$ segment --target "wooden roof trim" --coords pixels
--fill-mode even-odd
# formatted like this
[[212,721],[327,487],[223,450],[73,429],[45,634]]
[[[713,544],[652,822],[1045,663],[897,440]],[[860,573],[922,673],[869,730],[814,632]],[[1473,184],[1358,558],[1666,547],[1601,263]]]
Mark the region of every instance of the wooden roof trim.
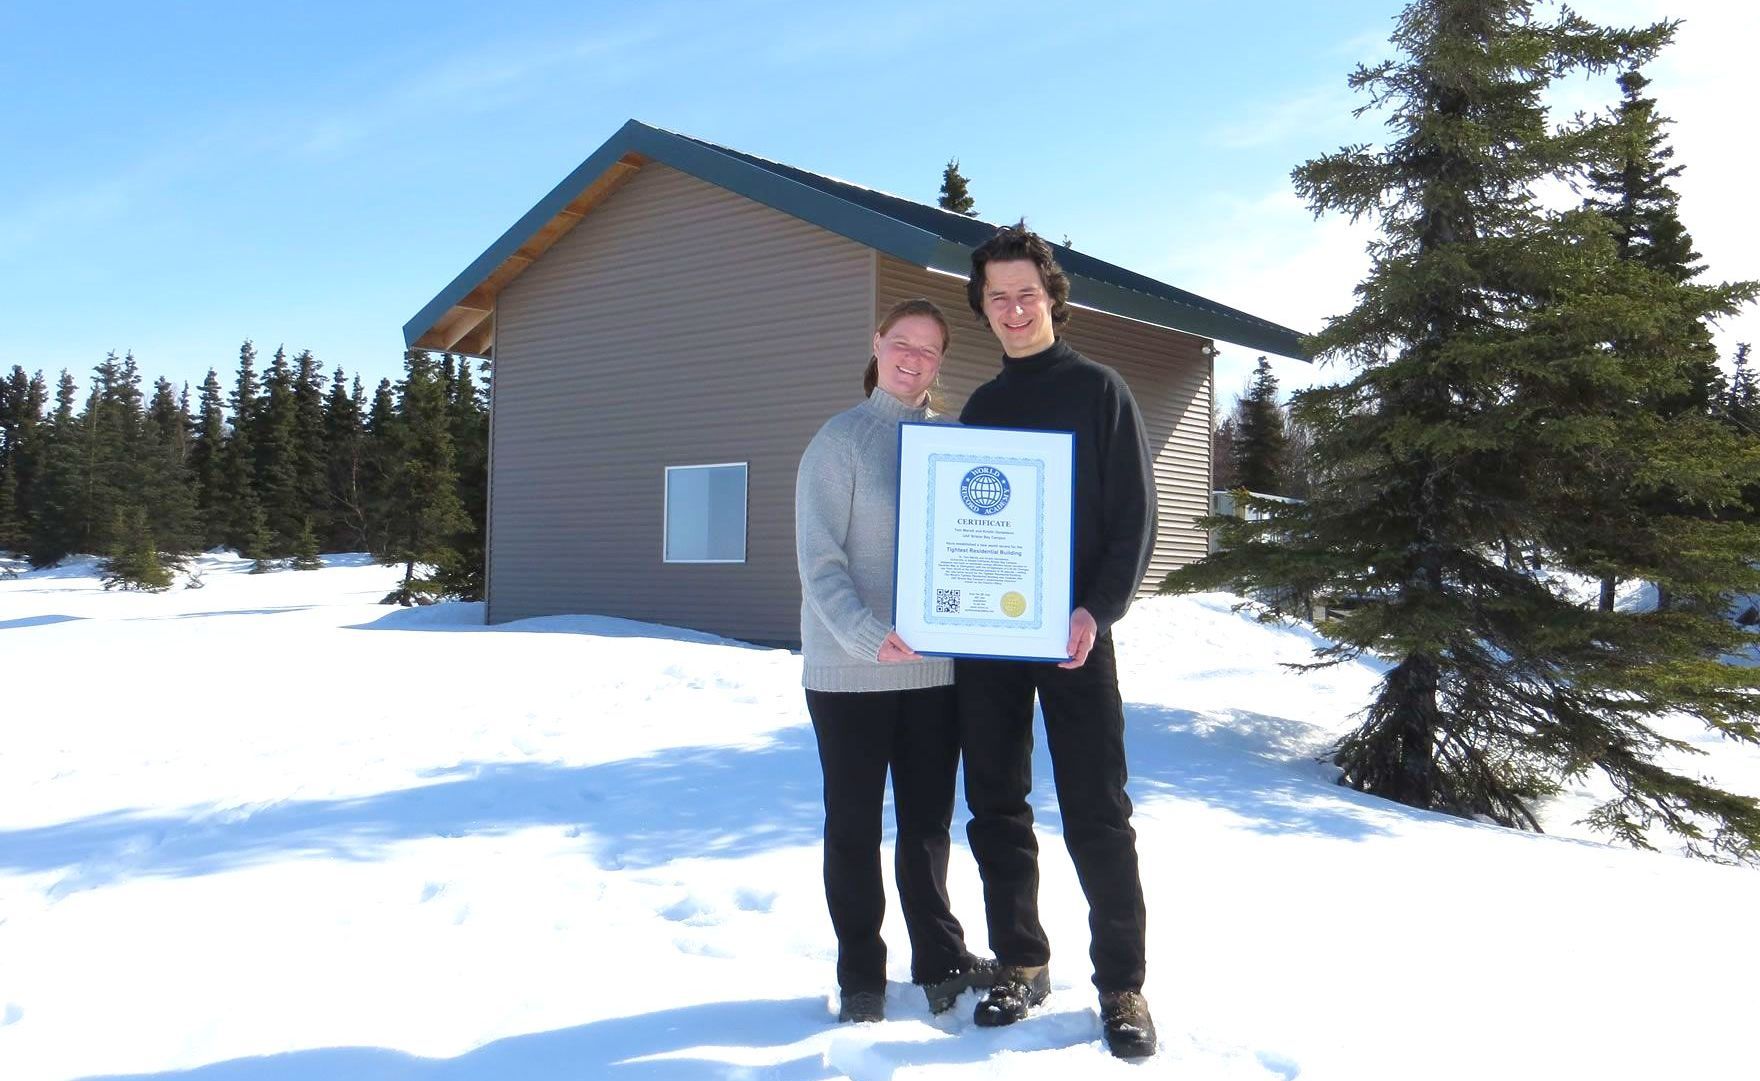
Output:
[[647,157],[630,151],[622,156],[497,266],[468,295],[453,305],[412,346],[416,348],[486,355],[471,345],[486,349],[492,340],[491,317],[497,295],[615,191],[628,182],[649,161]]

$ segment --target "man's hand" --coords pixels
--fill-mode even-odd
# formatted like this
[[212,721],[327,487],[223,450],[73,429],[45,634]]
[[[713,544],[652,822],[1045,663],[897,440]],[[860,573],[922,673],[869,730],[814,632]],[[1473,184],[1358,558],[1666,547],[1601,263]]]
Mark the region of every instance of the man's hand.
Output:
[[1066,669],[1076,669],[1083,666],[1096,641],[1098,632],[1097,623],[1093,616],[1084,607],[1077,607],[1072,612],[1070,618],[1070,633],[1066,650],[1071,659],[1057,666]]
[[896,663],[919,660],[922,658],[899,638],[895,631],[889,631],[877,654],[877,660],[882,663]]

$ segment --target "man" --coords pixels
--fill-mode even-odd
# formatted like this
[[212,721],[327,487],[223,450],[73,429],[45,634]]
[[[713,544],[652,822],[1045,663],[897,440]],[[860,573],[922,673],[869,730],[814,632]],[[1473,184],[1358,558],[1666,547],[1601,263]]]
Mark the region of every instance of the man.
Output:
[[990,944],[1001,966],[994,985],[975,1010],[976,1024],[996,1027],[1020,1020],[1049,994],[1049,944],[1037,913],[1038,852],[1030,803],[1034,694],[1040,700],[1067,845],[1089,905],[1092,959],[1106,1042],[1114,1055],[1135,1059],[1155,1053],[1155,1029],[1141,991],[1145,973],[1145,910],[1126,786],[1124,723],[1110,628],[1125,612],[1145,573],[1155,534],[1155,492],[1149,452],[1138,407],[1118,373],[1077,353],[1055,333],[1068,318],[1068,281],[1047,243],[1020,223],[1000,230],[973,253],[967,300],[1004,347],[1003,371],[973,393],[960,418],[965,424],[1075,432],[1074,589],[1066,663],[959,659],[955,666],[967,800],[972,816],[967,835],[984,883]]

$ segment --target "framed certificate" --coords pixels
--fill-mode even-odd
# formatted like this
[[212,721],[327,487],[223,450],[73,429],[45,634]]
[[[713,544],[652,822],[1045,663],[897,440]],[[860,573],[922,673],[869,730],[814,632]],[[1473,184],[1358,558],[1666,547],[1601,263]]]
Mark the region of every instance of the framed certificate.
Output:
[[901,424],[894,619],[897,635],[914,650],[922,654],[1055,661],[1065,661],[1072,590],[1073,433],[915,423]]

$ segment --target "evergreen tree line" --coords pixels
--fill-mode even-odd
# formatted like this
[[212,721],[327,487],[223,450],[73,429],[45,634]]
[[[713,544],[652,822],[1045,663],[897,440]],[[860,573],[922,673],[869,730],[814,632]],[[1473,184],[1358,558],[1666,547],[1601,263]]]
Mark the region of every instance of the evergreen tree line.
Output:
[[104,556],[107,583],[162,590],[191,553],[214,548],[234,548],[262,571],[285,565],[315,569],[321,553],[366,551],[385,563],[405,566],[404,582],[388,599],[410,603],[439,596],[481,597],[487,477],[488,388],[467,358],[413,351],[406,355],[402,380],[382,379],[369,397],[361,380],[337,368],[327,377],[309,349],[291,357],[280,348],[259,372],[256,347],[247,339],[229,392],[210,368],[192,404],[189,388],[159,377],[148,394],[134,356],[110,354],[95,367],[84,397],[73,375],[63,369],[52,390],[42,374],[15,366],[0,383],[0,550],[21,553],[36,567],[47,567],[76,552]]
[[[1213,484],[1216,491],[1244,489],[1254,494],[1306,499],[1312,487],[1312,432],[1290,404],[1278,405],[1278,382],[1267,359],[1261,355],[1251,381],[1236,398],[1232,409],[1213,428]],[[1751,363],[1751,343],[1738,343],[1732,356],[1728,378],[1719,370],[1710,370],[1708,392],[1700,397],[1709,415],[1743,433],[1760,435],[1760,386]],[[1747,492],[1743,501],[1748,513],[1760,521],[1760,491]],[[1611,600],[1604,595],[1603,608],[1612,609]]]
[[[1544,21],[1525,0],[1413,0],[1396,21],[1395,58],[1356,70],[1349,82],[1388,117],[1386,144],[1347,146],[1295,168],[1292,179],[1312,211],[1370,220],[1380,228],[1353,306],[1309,340],[1315,356],[1339,363],[1349,378],[1295,394],[1290,413],[1312,436],[1304,501],[1246,500],[1258,519],[1211,518],[1221,550],[1170,575],[1165,588],[1349,599],[1317,625],[1327,640],[1316,667],[1371,653],[1387,668],[1358,725],[1333,750],[1343,784],[1416,806],[1538,830],[1543,804],[1570,784],[1593,776],[1612,793],[1584,818],[1588,825],[1641,848],[1669,833],[1690,853],[1730,861],[1760,861],[1760,799],[1728,791],[1678,759],[1696,750],[1668,727],[1685,717],[1730,740],[1760,744],[1760,670],[1729,662],[1755,641],[1731,616],[1732,598],[1760,593],[1760,427],[1746,346],[1725,382],[1708,327],[1760,295],[1756,282],[1710,283],[1679,215],[1666,124],[1641,72],[1672,40],[1676,24],[1601,28],[1566,8]],[[1601,111],[1554,123],[1543,96],[1554,79],[1597,72],[1617,76],[1621,96]],[[1623,609],[1612,602],[1618,581],[1650,583],[1657,601]],[[1575,206],[1548,205],[1538,194],[1564,183],[1587,195]],[[1604,584],[1598,601],[1576,585],[1585,579]]]

